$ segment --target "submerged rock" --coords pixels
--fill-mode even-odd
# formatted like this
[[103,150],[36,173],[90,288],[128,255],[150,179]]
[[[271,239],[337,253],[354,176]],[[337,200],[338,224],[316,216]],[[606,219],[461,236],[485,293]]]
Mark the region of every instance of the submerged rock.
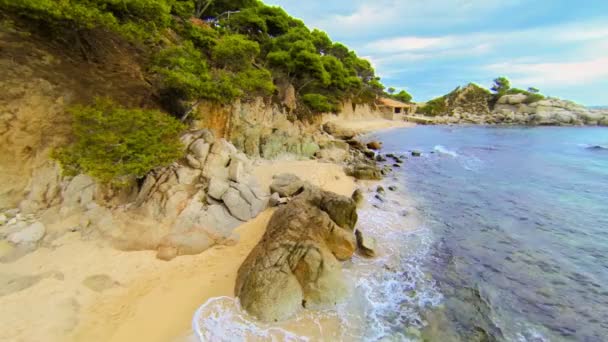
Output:
[[[316,308],[333,305],[342,299],[347,292],[339,261],[352,257],[356,247],[356,241],[353,231],[357,218],[355,202],[349,198],[325,191],[306,183],[303,191],[294,197],[291,202],[276,211],[268,224],[266,232],[239,269],[235,289],[243,308],[258,319],[265,321],[279,321],[290,317],[303,307]],[[276,178],[284,180],[285,176]]]
[[422,153],[419,151],[415,150],[411,152],[411,155],[415,157],[420,157]]

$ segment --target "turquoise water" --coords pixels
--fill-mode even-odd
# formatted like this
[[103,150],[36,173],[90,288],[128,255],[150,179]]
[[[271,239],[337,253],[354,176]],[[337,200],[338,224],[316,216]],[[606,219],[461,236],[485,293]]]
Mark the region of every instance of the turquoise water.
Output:
[[443,298],[438,306],[420,309],[426,322],[423,335],[432,340],[445,341],[459,340],[466,341],[608,341],[608,148],[608,128],[516,128],[423,126],[410,129],[400,129],[374,135],[385,143],[383,153],[394,152],[402,154],[415,149],[424,152],[421,158],[408,157],[403,169],[397,169],[393,182],[405,185],[432,236],[431,250],[420,266],[430,274]]

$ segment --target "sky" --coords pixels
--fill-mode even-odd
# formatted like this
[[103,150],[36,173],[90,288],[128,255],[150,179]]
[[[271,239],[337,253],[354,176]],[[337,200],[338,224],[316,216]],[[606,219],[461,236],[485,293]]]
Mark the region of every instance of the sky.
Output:
[[326,31],[333,40],[343,43],[372,62],[384,85],[406,90],[412,94],[415,101],[424,101],[446,94],[458,86],[474,82],[490,88],[493,78],[504,75],[510,79],[512,86],[525,89],[532,86],[539,88],[543,94],[572,100],[590,106],[608,105],[608,0],[293,0],[264,0],[268,5],[280,5],[292,16],[302,19],[309,27]]

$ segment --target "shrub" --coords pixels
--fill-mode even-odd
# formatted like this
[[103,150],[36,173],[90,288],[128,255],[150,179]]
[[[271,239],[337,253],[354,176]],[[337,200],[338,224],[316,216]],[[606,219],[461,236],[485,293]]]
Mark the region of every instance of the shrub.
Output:
[[196,49],[191,42],[187,41],[183,45],[168,48],[161,51],[157,54],[153,62],[152,71],[156,73],[160,78],[160,88],[164,91],[178,94],[186,100],[192,100],[201,98],[208,85],[210,78],[207,65],[199,50]]
[[321,113],[334,112],[338,111],[337,105],[331,101],[328,97],[320,94],[314,94],[305,94],[302,98],[303,101],[308,108],[314,112]]
[[529,93],[524,101],[525,104],[529,104],[540,101],[545,99],[545,96],[541,94],[537,93]]
[[73,176],[82,173],[86,173],[102,182],[117,185],[125,185],[132,177],[140,178],[144,176],[153,168],[168,165],[181,156],[182,147],[178,137],[179,133],[184,129],[183,125],[174,118],[155,110],[127,109],[121,107],[107,99],[97,99],[93,106],[76,106],[70,109],[73,119],[73,128],[74,142],[70,145],[54,151],[53,157],[59,161],[65,174]]
[[238,71],[249,68],[254,60],[260,53],[260,48],[257,42],[249,40],[244,35],[227,35],[222,38],[212,51],[212,55],[215,62],[218,66],[231,70]]

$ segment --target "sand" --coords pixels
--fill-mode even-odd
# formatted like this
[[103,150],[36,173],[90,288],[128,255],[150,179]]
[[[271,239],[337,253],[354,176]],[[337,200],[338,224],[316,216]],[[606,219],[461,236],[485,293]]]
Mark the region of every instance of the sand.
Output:
[[[252,220],[237,228],[241,239],[233,246],[217,246],[195,256],[181,256],[167,263],[156,259],[154,251],[128,252],[116,250],[103,241],[86,239],[77,232],[68,234],[55,241],[53,248],[41,248],[11,263],[0,264],[0,286],[8,290],[0,293],[0,341],[170,341],[183,340],[190,332],[191,319],[195,310],[208,299],[217,296],[232,296],[238,267],[262,236],[274,209],[268,209]],[[270,183],[274,174],[290,172],[328,190],[349,196],[356,187],[355,181],[344,174],[341,166],[313,161],[262,162],[253,172],[266,187]]]
[[331,121],[342,127],[353,131],[358,134],[363,134],[372,132],[380,130],[384,130],[396,128],[403,128],[412,127],[416,125],[415,123],[405,121],[395,120],[391,120],[379,118],[374,118],[370,119],[346,120],[337,119]]

